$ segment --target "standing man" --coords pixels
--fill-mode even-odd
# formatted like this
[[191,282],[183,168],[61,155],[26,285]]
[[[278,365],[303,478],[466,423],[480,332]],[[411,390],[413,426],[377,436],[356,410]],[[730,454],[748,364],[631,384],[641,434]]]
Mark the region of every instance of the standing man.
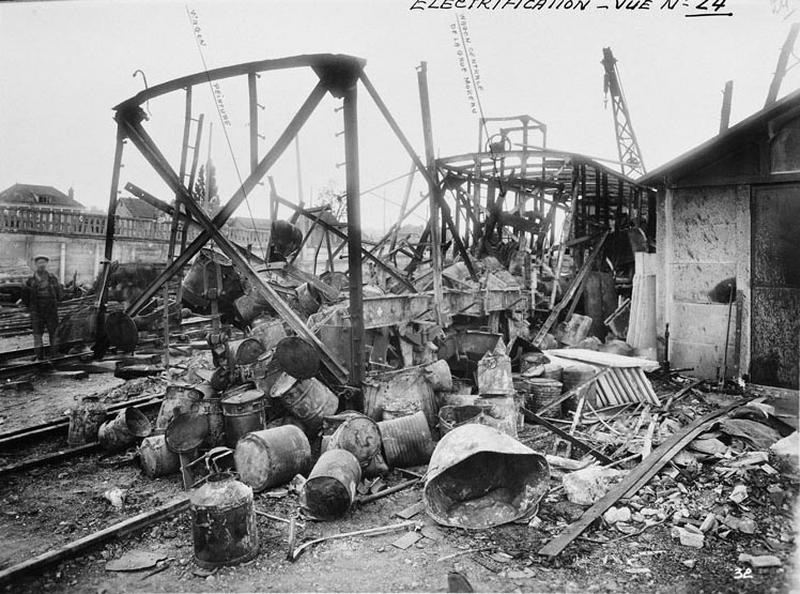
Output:
[[23,300],[30,312],[36,360],[45,360],[42,336],[45,330],[48,331],[51,356],[55,356],[56,338],[56,328],[58,324],[58,303],[63,297],[62,289],[56,276],[46,270],[50,259],[42,254],[34,258],[34,274],[26,281],[23,294]]

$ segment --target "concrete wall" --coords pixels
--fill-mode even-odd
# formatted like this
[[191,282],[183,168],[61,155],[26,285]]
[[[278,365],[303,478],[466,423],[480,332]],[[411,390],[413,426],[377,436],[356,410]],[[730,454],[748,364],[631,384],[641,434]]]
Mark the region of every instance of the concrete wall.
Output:
[[[695,376],[710,379],[717,378],[717,368],[723,368],[726,330],[730,331],[728,351],[728,377],[734,376],[749,365],[750,237],[750,186],[725,185],[716,187],[674,188],[659,192],[657,237],[659,269],[657,288],[657,326],[659,335],[663,335],[666,322],[670,324],[670,360],[673,367],[691,367]],[[707,293],[722,281],[735,276],[737,284],[737,302],[733,307],[728,327],[728,304],[712,303]]]
[[[76,272],[78,281],[89,283],[93,282],[99,270],[100,262],[103,256],[105,243],[103,238],[71,238],[48,235],[16,234],[0,233],[0,269],[30,266],[35,255],[43,254],[50,258],[50,271],[57,275],[62,282],[68,282]],[[166,262],[168,244],[160,241],[144,241],[117,239],[114,245],[113,259],[123,263],[134,262]]]

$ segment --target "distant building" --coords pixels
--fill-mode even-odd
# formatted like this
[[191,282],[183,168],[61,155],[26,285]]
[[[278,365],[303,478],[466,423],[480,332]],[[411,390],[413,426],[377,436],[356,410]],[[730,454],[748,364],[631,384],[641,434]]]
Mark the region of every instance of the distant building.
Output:
[[73,189],[69,188],[67,195],[51,186],[24,184],[16,184],[0,192],[0,205],[15,205],[51,209],[56,208],[74,210],[86,210],[85,206],[74,199]]
[[123,197],[118,199],[116,209],[116,216],[124,218],[132,218],[153,220],[157,220],[165,215],[165,213],[148,203],[138,198],[132,197]]

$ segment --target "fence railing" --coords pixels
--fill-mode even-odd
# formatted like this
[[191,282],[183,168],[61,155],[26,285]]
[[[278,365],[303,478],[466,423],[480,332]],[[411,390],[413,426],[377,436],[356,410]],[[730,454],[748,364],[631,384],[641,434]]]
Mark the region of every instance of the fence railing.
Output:
[[[8,205],[0,207],[0,233],[18,233],[80,237],[104,237],[106,232],[107,216],[101,213],[55,209],[48,209]],[[115,217],[115,238],[161,242],[168,242],[171,224],[169,220],[164,221],[122,217]],[[222,233],[232,241],[244,245],[266,245],[269,238],[269,232],[265,230],[258,230],[226,225],[222,229]],[[200,233],[195,228],[190,228],[188,234],[190,241]]]

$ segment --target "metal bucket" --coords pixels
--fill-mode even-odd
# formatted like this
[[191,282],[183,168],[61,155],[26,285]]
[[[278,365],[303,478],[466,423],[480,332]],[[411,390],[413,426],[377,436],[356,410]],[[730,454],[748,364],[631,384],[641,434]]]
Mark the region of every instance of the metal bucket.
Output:
[[139,455],[140,465],[144,474],[151,478],[165,476],[176,473],[180,470],[180,461],[179,456],[168,448],[163,434],[146,437],[141,443],[139,447]]
[[483,407],[487,415],[493,419],[492,426],[501,431],[514,438],[518,436],[519,418],[519,403],[514,394],[506,396],[500,396],[480,397],[475,400],[475,405]]
[[149,436],[152,431],[152,425],[145,415],[134,407],[128,407],[123,410],[113,419],[102,424],[98,432],[98,440],[102,448],[108,451],[118,451],[123,450],[135,443],[136,439]]
[[239,316],[245,323],[249,323],[267,311],[271,309],[270,305],[264,298],[258,290],[253,289],[234,300],[233,304],[236,311]]
[[[353,454],[358,460],[364,476],[372,477],[387,473],[389,469],[383,457],[381,434],[376,422],[365,415],[353,411],[349,411],[339,416],[345,417],[332,434],[326,441],[324,449],[344,449]],[[327,421],[332,417],[326,417]]]
[[439,360],[434,363],[430,364],[425,367],[426,378],[434,391],[445,391],[450,392],[453,388],[453,380],[450,368],[446,361]]
[[322,426],[323,418],[335,413],[339,405],[339,401],[335,394],[316,378],[298,380],[288,374],[284,373],[273,386],[270,395],[281,399],[284,406],[291,414],[301,420],[309,432],[316,434]]
[[234,565],[251,560],[257,556],[259,549],[258,531],[253,501],[253,492],[251,488],[226,474],[212,474],[205,483],[191,492],[189,497],[192,520],[195,562],[201,567],[209,569],[225,565]]
[[423,493],[423,499],[428,515],[441,525],[478,529],[483,529],[535,515],[539,502],[549,488],[549,467],[545,458],[509,436],[491,427],[480,425],[469,425],[455,428],[441,439],[431,457]]
[[287,336],[282,320],[267,318],[261,318],[253,321],[251,325],[250,336],[260,341],[266,350],[274,348],[281,340]]
[[[562,375],[562,388],[563,392],[567,392],[594,377],[597,372],[595,368],[588,365],[575,364],[571,364],[563,368]],[[593,404],[597,403],[593,400],[596,390],[596,382],[593,382],[583,388],[560,405],[563,412],[576,409],[577,404],[581,397],[584,397]]]
[[293,336],[282,339],[277,345],[275,353],[275,359],[280,369],[287,373],[293,377],[301,380],[312,378],[318,373],[320,365],[320,360],[319,355],[314,346],[299,337]]
[[198,412],[190,412],[188,413],[182,413],[174,417],[165,431],[165,440],[168,447],[174,452],[180,454],[193,452],[205,441],[208,431],[208,425],[207,418],[202,414]]
[[99,428],[105,420],[107,415],[106,407],[99,400],[98,395],[84,396],[69,412],[69,423],[67,441],[68,445],[74,447],[86,444],[97,440]]
[[336,449],[329,450],[322,454],[312,470],[303,488],[301,499],[301,505],[315,517],[325,520],[334,519],[347,512],[355,499],[357,486],[361,479],[361,468],[355,456],[346,450]]
[[258,339],[251,337],[228,342],[227,352],[229,366],[230,370],[238,366],[254,364],[266,350],[262,344]]
[[257,492],[289,482],[295,475],[307,473],[312,461],[310,444],[304,432],[296,426],[288,424],[280,427],[252,432],[239,439],[234,455],[236,468],[241,480]]
[[200,408],[200,402],[203,398],[203,392],[187,384],[173,384],[168,386],[156,420],[155,432],[164,432],[174,417],[179,414],[189,412],[197,412]]
[[225,434],[225,444],[234,449],[239,439],[248,433],[264,429],[266,425],[266,417],[264,401],[265,395],[257,389],[250,389],[227,396],[221,400]]
[[437,421],[437,404],[433,390],[424,375],[424,367],[416,366],[395,371],[370,374],[363,384],[364,404],[365,414],[374,420],[379,421],[385,419],[384,411],[392,411],[399,416],[411,415],[418,411],[422,411],[430,428],[435,428]]
[[304,283],[295,288],[299,304],[304,313],[309,316],[317,312],[320,307],[320,302],[315,289],[307,283]]
[[391,420],[379,422],[378,427],[380,431],[386,460],[390,467],[406,467],[419,465],[427,463],[434,448],[434,444],[429,426],[425,415],[420,411],[415,414]]

